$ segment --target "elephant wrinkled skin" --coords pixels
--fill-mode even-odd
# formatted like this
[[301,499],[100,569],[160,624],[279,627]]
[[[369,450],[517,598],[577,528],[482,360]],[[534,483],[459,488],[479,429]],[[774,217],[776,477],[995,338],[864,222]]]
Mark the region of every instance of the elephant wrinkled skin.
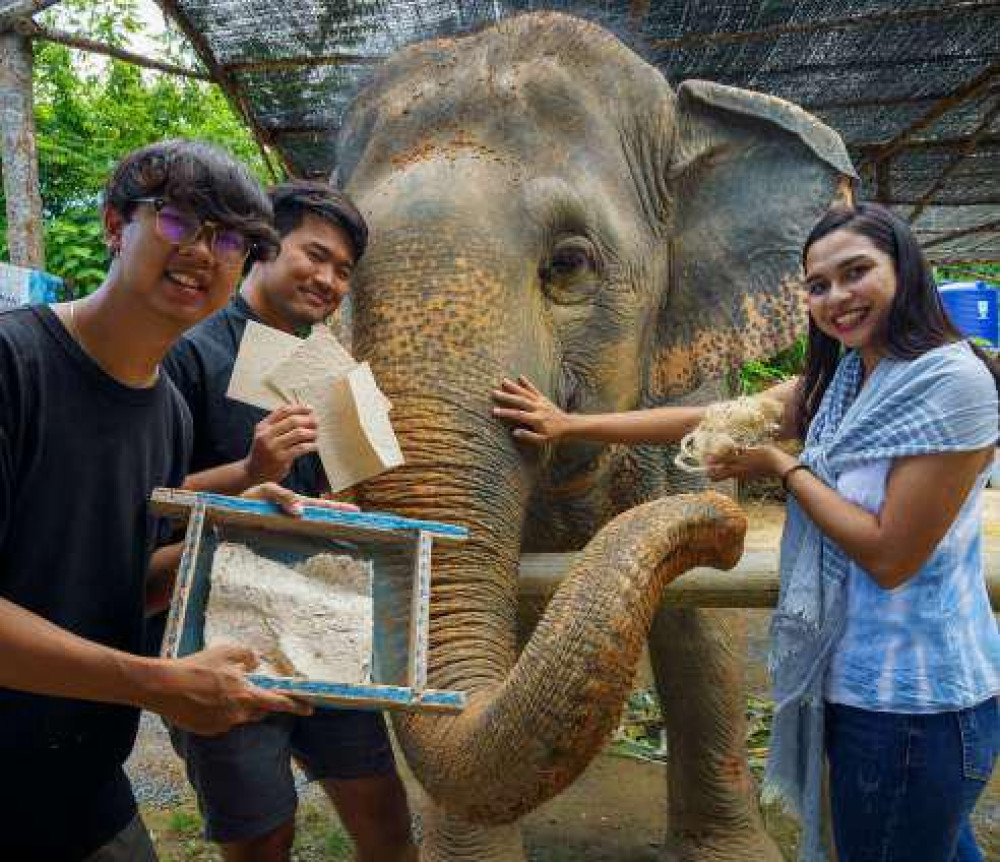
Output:
[[[803,235],[854,174],[839,137],[806,113],[775,98],[694,80],[673,91],[660,74],[599,26],[547,12],[516,17],[471,36],[410,46],[387,61],[350,110],[339,144],[338,176],[370,221],[374,239],[356,274],[352,305],[354,353],[368,361],[394,406],[393,421],[408,463],[360,488],[362,506],[465,524],[472,534],[465,547],[435,553],[429,684],[469,692],[470,707],[457,717],[395,716],[400,745],[430,799],[423,816],[423,859],[523,860],[516,818],[559,791],[583,769],[616,725],[646,633],[671,738],[669,859],[780,859],[762,828],[744,750],[743,643],[737,614],[656,608],[663,585],[691,565],[732,565],[738,557],[744,523],[731,503],[716,495],[657,499],[682,489],[668,447],[608,447],[569,442],[543,452],[520,449],[490,413],[489,393],[503,375],[525,373],[568,410],[603,412],[676,402],[749,357],[773,354],[799,334],[804,316],[794,284]],[[517,560],[522,552],[580,550],[581,558],[519,655],[517,647]]]

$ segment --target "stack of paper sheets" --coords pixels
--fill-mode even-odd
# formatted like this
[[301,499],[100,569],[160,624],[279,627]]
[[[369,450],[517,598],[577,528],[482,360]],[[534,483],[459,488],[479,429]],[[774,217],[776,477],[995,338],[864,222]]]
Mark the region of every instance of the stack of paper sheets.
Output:
[[250,320],[245,330],[227,394],[229,398],[270,411],[287,404],[309,404],[315,410],[318,426],[318,449],[332,492],[342,490],[403,463],[403,457],[389,419],[390,401],[380,392],[368,363],[357,363],[325,326],[318,326],[305,340]]

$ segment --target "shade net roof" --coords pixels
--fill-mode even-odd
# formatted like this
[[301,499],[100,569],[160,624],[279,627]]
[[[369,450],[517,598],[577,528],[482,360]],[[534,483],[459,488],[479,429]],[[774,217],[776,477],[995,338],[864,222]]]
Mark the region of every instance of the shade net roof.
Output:
[[274,148],[294,176],[327,176],[335,166],[335,138],[347,106],[381,60],[413,41],[463,33],[510,15],[533,10],[559,10],[597,21],[615,32],[675,84],[693,77],[771,93],[802,105],[842,134],[862,177],[861,198],[889,203],[912,221],[930,258],[938,262],[1000,261],[1000,3],[989,0],[671,0],[548,0],[243,0],[157,0],[191,39],[203,62],[239,108],[261,142]]

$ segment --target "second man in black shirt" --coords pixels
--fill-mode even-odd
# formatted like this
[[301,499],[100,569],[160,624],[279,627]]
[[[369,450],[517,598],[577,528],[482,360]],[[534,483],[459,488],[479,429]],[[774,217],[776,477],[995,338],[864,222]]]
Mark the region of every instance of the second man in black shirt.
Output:
[[[230,304],[184,336],[163,364],[188,403],[194,422],[194,449],[186,489],[238,494],[256,484],[272,480],[310,498],[327,489],[325,476],[316,453],[316,420],[310,408],[302,405],[285,406],[270,413],[225,397],[242,336],[249,319],[289,333],[302,334],[334,313],[348,290],[351,271],[368,243],[364,218],[344,195],[321,182],[296,181],[278,185],[269,192],[282,245],[276,259],[255,264]],[[367,862],[416,860],[405,793],[397,774],[384,721],[380,713],[318,709],[311,717],[279,716],[212,738],[174,732],[174,741],[198,795],[209,839],[220,843],[225,860],[289,860],[297,799],[291,768],[293,756],[312,779],[321,782],[356,845],[358,859]]]

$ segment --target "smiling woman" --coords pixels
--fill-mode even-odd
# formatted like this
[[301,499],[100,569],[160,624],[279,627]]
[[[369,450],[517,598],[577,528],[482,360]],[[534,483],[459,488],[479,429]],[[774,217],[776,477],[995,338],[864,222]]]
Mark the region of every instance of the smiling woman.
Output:
[[[806,243],[803,260],[810,313],[807,358],[800,389],[799,432],[803,439],[844,349],[860,349],[868,371],[879,356],[888,355],[910,360],[930,349],[964,338],[947,317],[930,269],[911,232],[888,211],[874,204],[859,204],[856,209],[835,208],[817,224]],[[970,347],[983,361],[1000,383],[996,366],[971,342]]]
[[819,241],[810,249],[808,268],[810,275],[806,285],[811,316],[821,330],[850,347],[864,347],[869,356],[865,366],[873,367],[877,357],[868,346],[884,339],[888,321],[888,313],[896,292],[894,269],[891,258],[877,248],[865,237],[850,233],[836,233]]
[[[894,856],[940,862],[981,860],[968,818],[993,769],[1000,741],[1000,640],[984,587],[979,532],[981,499],[998,434],[997,395],[1000,377],[991,361],[961,337],[944,312],[931,272],[908,226],[882,206],[863,204],[831,211],[812,229],[803,253],[810,322],[806,371],[788,403],[806,447],[798,460],[770,446],[715,464],[715,477],[778,474],[791,496],[782,550],[782,597],[772,622],[772,665],[777,706],[766,782],[804,818],[803,859],[821,859],[819,777],[824,744],[829,765],[834,837],[841,859],[866,858],[876,846]],[[859,793],[858,774],[877,774],[889,777]]]

